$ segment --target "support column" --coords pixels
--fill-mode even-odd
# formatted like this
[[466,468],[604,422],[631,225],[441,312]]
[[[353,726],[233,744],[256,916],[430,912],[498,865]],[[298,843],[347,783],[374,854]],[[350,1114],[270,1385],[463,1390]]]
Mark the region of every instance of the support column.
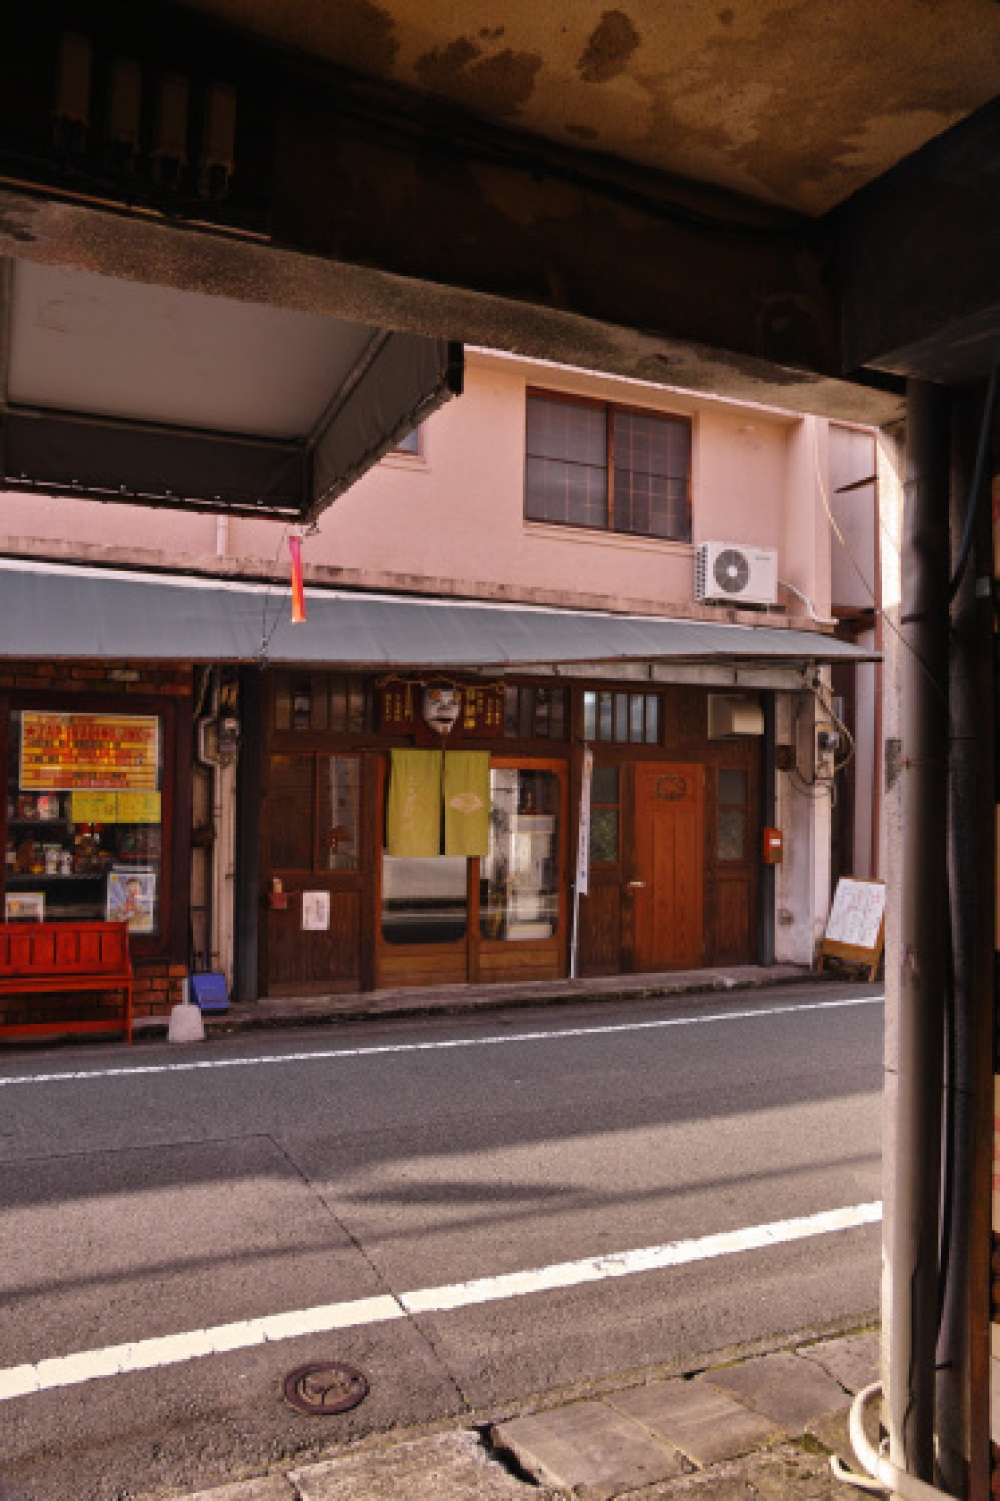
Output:
[[884,1355],[888,1355],[888,1419],[891,1461],[929,1483],[934,1473],[935,1363],[938,1315],[938,1255],[944,1005],[947,932],[947,829],[950,400],[947,390],[912,380],[908,383],[901,622],[903,716],[900,754],[903,815],[901,930],[897,967],[887,975],[886,1144],[887,1213],[885,1226]]
[[937,1354],[937,1457],[941,1484],[953,1493],[981,1499],[989,1495],[989,1376],[991,1160],[993,1115],[994,861],[995,817],[994,718],[995,687],[992,531],[990,505],[989,431],[982,424],[992,416],[992,404],[981,390],[955,394],[952,532],[957,557],[971,502],[975,507],[971,554],[954,599],[951,644],[951,726],[949,859],[954,987],[947,1013],[943,1141],[946,1157],[942,1178],[942,1321]]
[[[776,715],[775,692],[769,691],[762,695],[764,721],[764,732],[761,743],[760,790],[760,826],[775,826],[777,815],[776,782]],[[775,934],[776,870],[774,866],[760,864],[760,875],[758,887],[758,962],[762,967],[775,964]],[[758,846],[756,858],[760,862],[761,852]]]

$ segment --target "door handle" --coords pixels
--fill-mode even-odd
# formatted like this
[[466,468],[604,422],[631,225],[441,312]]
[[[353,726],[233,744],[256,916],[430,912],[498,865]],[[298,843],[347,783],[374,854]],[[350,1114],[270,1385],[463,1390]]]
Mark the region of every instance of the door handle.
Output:
[[630,880],[627,884],[630,889],[636,889],[638,888],[645,889],[646,885],[646,882],[641,880]]

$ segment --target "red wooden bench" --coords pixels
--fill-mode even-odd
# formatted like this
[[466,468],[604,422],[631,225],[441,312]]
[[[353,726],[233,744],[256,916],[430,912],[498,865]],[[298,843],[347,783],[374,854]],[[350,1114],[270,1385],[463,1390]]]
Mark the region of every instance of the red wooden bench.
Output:
[[122,1015],[73,1019],[70,1013],[58,1021],[0,1023],[0,1037],[64,1032],[124,1031],[126,1042],[132,1042],[132,995],[133,975],[126,922],[57,922],[0,924],[0,996],[69,993],[91,991],[124,992]]

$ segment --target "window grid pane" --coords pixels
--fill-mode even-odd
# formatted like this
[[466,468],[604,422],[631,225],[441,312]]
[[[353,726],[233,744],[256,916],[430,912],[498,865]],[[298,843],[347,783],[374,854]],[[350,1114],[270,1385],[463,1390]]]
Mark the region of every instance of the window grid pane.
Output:
[[609,692],[601,692],[599,696],[599,715],[598,738],[603,741],[612,741],[614,737],[613,730],[613,695]]
[[354,756],[320,756],[317,762],[319,816],[319,869],[333,871],[358,869],[359,782],[359,760]]
[[624,412],[614,412],[614,531],[631,534],[654,536],[670,540],[690,540],[690,515],[688,503],[688,480],[690,460],[690,431],[686,423],[671,419]]
[[594,741],[597,737],[597,693],[589,690],[584,692],[584,718],[583,735],[585,741]]

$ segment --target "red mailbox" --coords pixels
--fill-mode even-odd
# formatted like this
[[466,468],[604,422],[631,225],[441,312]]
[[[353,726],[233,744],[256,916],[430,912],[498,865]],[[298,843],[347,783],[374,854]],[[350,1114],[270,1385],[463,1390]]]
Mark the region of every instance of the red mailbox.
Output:
[[782,863],[783,857],[783,834],[780,829],[772,827],[765,827],[762,831],[762,862],[767,865],[776,865]]

